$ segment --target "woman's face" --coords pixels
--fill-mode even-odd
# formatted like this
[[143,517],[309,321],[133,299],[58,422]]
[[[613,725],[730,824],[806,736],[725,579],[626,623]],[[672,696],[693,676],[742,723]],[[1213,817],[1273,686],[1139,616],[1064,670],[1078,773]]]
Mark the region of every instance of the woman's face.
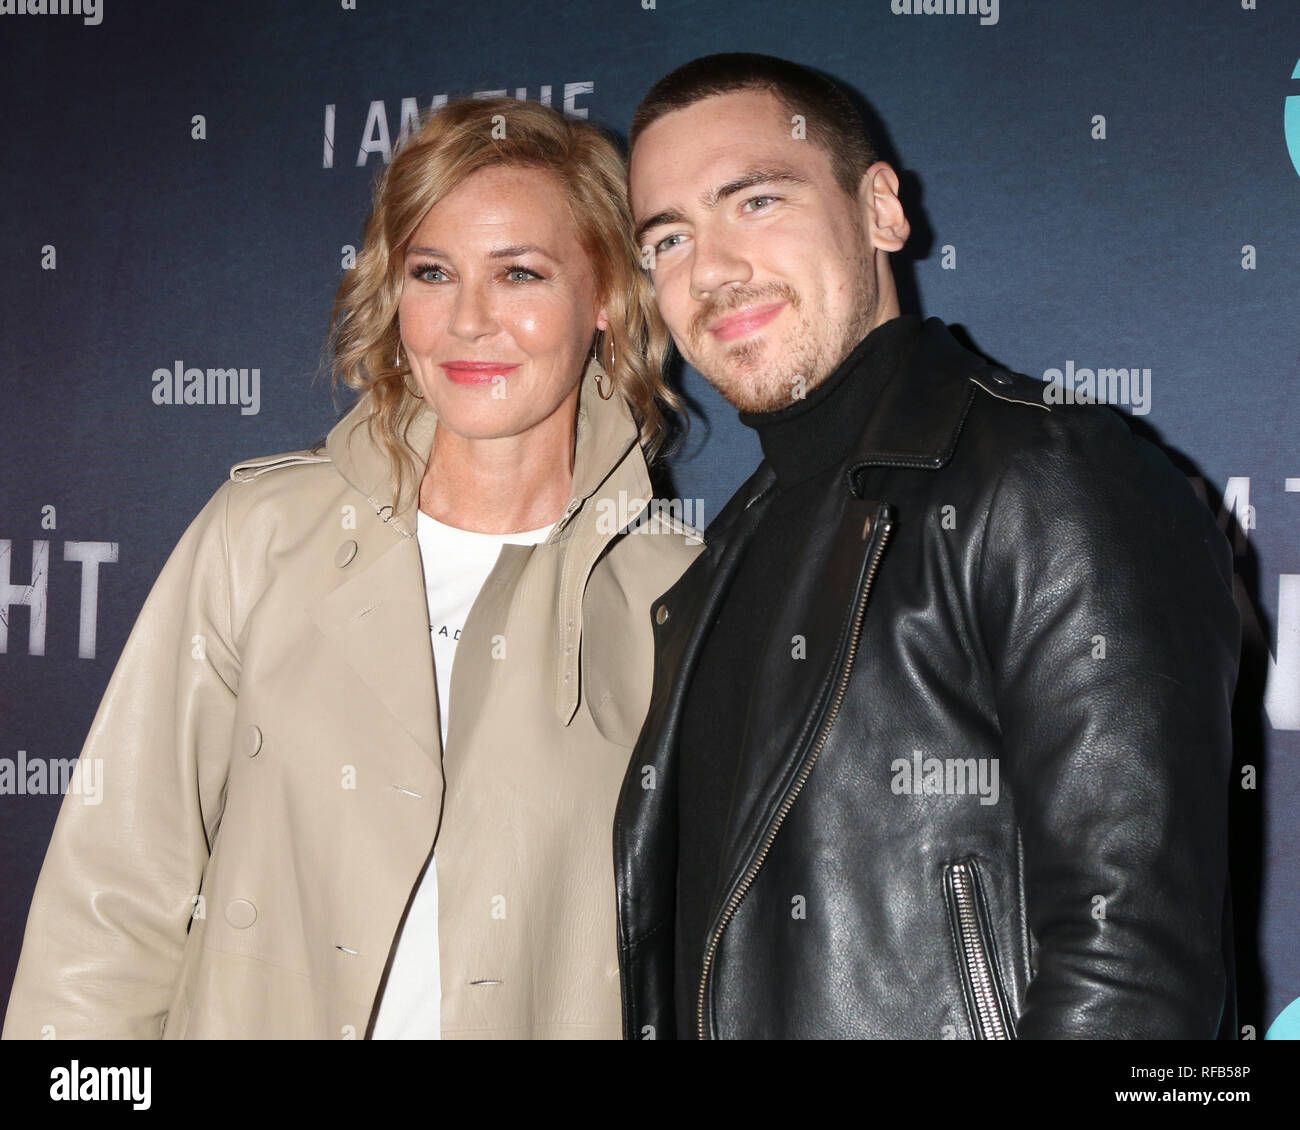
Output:
[[400,334],[413,376],[442,427],[471,439],[515,436],[573,414],[578,382],[584,370],[594,330],[609,326],[596,294],[594,272],[581,246],[558,181],[542,170],[502,166],[479,170],[429,210],[408,245],[399,311]]

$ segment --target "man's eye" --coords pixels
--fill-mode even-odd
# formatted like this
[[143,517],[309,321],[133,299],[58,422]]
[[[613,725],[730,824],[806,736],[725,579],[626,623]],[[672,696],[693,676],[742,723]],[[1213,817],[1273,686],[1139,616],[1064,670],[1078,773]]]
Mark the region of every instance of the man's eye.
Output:
[[666,237],[655,244],[655,249],[656,253],[662,253],[676,245],[673,241],[684,238],[681,233],[676,233]]
[[761,202],[769,202],[776,201],[777,197],[770,195],[765,195],[761,196],[757,196],[749,199],[745,202],[744,208],[748,209],[749,205]]
[[441,279],[426,277],[432,274],[441,274],[444,272],[440,266],[426,264],[413,266],[410,276],[420,281],[429,282],[444,281]]

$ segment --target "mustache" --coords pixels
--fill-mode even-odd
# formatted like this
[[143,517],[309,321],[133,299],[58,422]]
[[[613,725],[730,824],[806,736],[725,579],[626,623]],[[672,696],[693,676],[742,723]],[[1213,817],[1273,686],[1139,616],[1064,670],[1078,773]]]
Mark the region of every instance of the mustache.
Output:
[[699,340],[706,333],[710,324],[722,315],[748,306],[780,300],[784,300],[797,310],[799,303],[798,294],[787,284],[778,282],[750,288],[737,287],[705,303],[693,316],[690,326],[692,339]]

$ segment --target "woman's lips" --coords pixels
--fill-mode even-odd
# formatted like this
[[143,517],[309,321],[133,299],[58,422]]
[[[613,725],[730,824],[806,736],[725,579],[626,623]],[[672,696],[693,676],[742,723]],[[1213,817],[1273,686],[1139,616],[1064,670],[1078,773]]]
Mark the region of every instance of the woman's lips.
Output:
[[748,308],[718,320],[710,327],[710,331],[719,341],[730,341],[748,334],[760,328],[773,320],[786,304],[785,300],[775,303]]
[[490,383],[498,377],[502,377],[520,367],[518,363],[457,361],[439,364],[451,381],[461,384],[475,384]]

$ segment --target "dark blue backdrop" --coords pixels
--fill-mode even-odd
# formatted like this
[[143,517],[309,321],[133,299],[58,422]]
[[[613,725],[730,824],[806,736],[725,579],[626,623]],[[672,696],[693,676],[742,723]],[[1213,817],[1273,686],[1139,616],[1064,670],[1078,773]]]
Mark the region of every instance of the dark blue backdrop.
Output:
[[[495,90],[568,108],[623,133],[640,95],[665,71],[693,56],[725,49],[778,53],[832,73],[864,96],[889,156],[902,171],[914,240],[896,263],[907,305],[959,325],[987,356],[1033,375],[1103,366],[1150,370],[1149,403],[1122,407],[1175,456],[1235,532],[1248,634],[1236,723],[1239,771],[1234,798],[1234,870],[1242,952],[1242,1023],[1259,1037],[1300,994],[1300,848],[1300,457],[1296,454],[1300,268],[1300,6],[1291,1],[984,0],[984,14],[899,14],[903,0],[708,0],[568,0],[565,4],[251,0],[182,4],[101,0],[98,16],[0,14],[0,298],[4,393],[0,510],[0,791],[23,759],[75,758],[127,633],[172,544],[239,458],[307,446],[336,419],[326,385],[314,377],[345,248],[359,244],[370,180],[400,126],[404,103]],[[684,372],[695,425],[674,466],[676,490],[713,516],[758,460],[757,444],[703,380]],[[58,797],[0,792],[0,992],[6,997]],[[155,405],[153,373],[177,365],[258,370],[257,407]],[[1300,1031],[1298,1004],[1273,1029]],[[48,610],[34,635],[29,598]]]

